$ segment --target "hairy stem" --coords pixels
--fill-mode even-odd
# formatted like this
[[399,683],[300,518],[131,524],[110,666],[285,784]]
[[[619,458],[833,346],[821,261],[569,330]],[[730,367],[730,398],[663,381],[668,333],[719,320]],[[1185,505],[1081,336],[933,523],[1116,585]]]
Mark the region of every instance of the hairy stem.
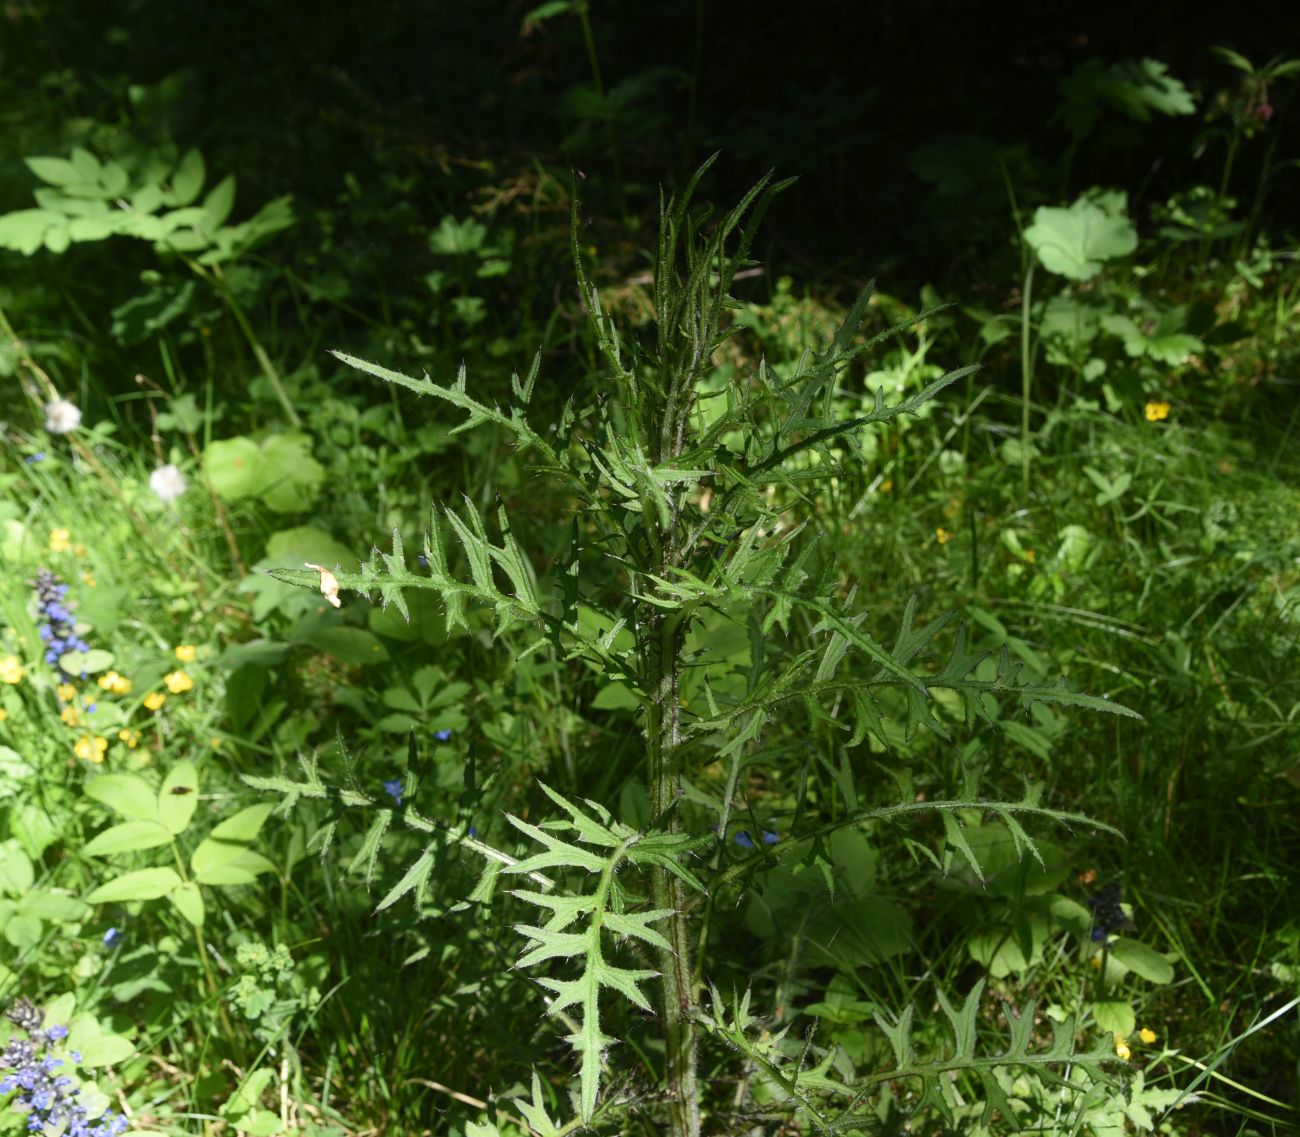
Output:
[[[667,1072],[671,1113],[671,1133],[676,1137],[699,1137],[700,1125],[697,1079],[698,1038],[695,1018],[696,996],[685,891],[681,881],[661,868],[653,870],[652,881],[655,907],[672,910],[664,925],[671,950],[660,951]],[[682,790],[680,759],[680,673],[683,632],[679,613],[655,616],[651,628],[651,648],[656,675],[655,702],[648,719],[647,739],[651,808],[662,830],[671,833],[679,828],[677,806]]]
[[[664,925],[670,949],[660,951],[667,1075],[673,1137],[700,1137],[700,1116],[697,1077],[698,1054],[697,1003],[685,890],[682,882],[664,869],[654,869],[652,879],[655,907],[672,910]],[[648,780],[652,814],[663,831],[674,832],[680,828],[678,805],[682,794],[680,681],[686,628],[685,614],[678,610],[666,612],[655,611],[647,620],[645,645],[654,698],[647,719]],[[684,530],[680,504],[674,500],[665,527],[654,539],[656,575],[663,579],[683,564]],[[684,394],[675,380],[663,414],[660,459],[669,461],[681,452]]]

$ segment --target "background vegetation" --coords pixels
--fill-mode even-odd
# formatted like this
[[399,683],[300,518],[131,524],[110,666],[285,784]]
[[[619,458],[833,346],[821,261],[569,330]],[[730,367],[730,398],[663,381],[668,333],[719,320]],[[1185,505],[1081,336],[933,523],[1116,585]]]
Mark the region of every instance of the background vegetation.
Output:
[[[0,91],[0,993],[9,1004],[0,1131],[24,1129],[32,1112],[74,1132],[390,1134],[919,1132],[1282,1133],[1298,1124],[1300,794],[1300,495],[1296,235],[1300,69],[1288,5],[1198,15],[1172,5],[1045,14],[1035,5],[596,5],[367,6],[13,3],[4,10]],[[546,901],[590,891],[612,937],[544,959]],[[646,645],[665,628],[653,611],[682,614],[672,701],[654,700]],[[693,958],[687,1013],[676,1022],[653,974],[672,971],[655,927]],[[673,377],[691,374],[681,448],[646,458],[672,407]],[[753,214],[729,212],[768,171],[799,178]],[[600,988],[600,1026],[563,1004],[575,973]],[[81,1083],[80,1107],[36,1078],[45,1053]],[[654,774],[671,718],[684,738],[676,783]],[[681,1054],[699,1048],[694,1118],[682,1111]]]

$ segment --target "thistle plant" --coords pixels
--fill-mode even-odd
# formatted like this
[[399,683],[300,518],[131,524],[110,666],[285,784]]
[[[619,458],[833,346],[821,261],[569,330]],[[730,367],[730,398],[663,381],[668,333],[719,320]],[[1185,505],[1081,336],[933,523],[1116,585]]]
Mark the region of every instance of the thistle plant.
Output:
[[[305,797],[334,800],[325,840],[346,806],[367,806],[380,812],[361,853],[372,863],[393,817],[428,837],[428,847],[379,904],[384,909],[409,892],[422,898],[449,838],[487,859],[485,882],[518,879],[517,898],[541,914],[522,926],[521,966],[534,972],[579,1059],[578,1126],[606,1116],[612,1001],[654,1014],[664,1053],[663,1098],[634,1104],[677,1137],[698,1136],[708,1087],[700,1084],[699,1055],[704,1034],[768,1070],[786,1112],[827,1133],[851,1126],[882,1077],[830,1077],[825,1054],[803,1061],[753,1038],[750,1000],[700,999],[710,971],[708,927],[719,891],[738,889],[765,858],[807,858],[830,831],[930,811],[941,816],[947,845],[934,861],[941,870],[957,855],[980,867],[962,832],[962,809],[994,810],[1027,856],[1036,852],[1021,817],[1086,822],[1045,808],[1032,793],[1018,802],[916,801],[824,819],[803,808],[775,846],[766,836],[737,862],[726,845],[743,771],[764,760],[763,733],[783,727],[828,732],[843,752],[925,728],[941,736],[1043,702],[1129,715],[1128,709],[1060,684],[1031,684],[1008,658],[975,650],[951,613],[922,624],[909,602],[889,644],[871,631],[856,587],[840,581],[818,548],[817,487],[861,463],[861,437],[915,412],[972,368],[958,369],[891,405],[876,391],[855,417],[843,418],[838,397],[855,360],[899,328],[864,337],[870,291],[863,292],[828,345],[781,370],[761,361],[750,373],[730,375],[716,361],[730,328],[731,283],[748,261],[756,228],[782,184],[765,179],[724,216],[690,208],[704,165],[675,200],[662,200],[653,289],[655,339],[645,344],[624,340],[589,276],[573,241],[579,291],[604,368],[589,404],[569,403],[551,428],[534,427],[529,417],[540,364],[512,382],[513,402],[505,409],[475,397],[463,368],[451,384],[416,378],[340,353],[344,363],[438,402],[463,417],[457,432],[487,426],[505,433],[539,476],[550,479],[571,508],[568,550],[539,578],[503,505],[491,519],[472,503],[434,508],[418,566],[410,564],[401,534],[355,573],[300,570],[275,573],[298,584],[374,596],[406,613],[409,589],[431,589],[442,599],[448,629],[469,629],[473,607],[492,611],[497,635],[565,662],[581,661],[630,692],[637,709],[649,823],[637,828],[613,817],[608,803],[575,800],[543,786],[554,812],[542,821],[509,820],[539,850],[521,858],[471,837],[467,828],[416,811],[417,768],[389,799],[325,786],[315,759],[304,760],[305,780],[262,776],[249,782],[284,795],[285,809]],[[969,1070],[988,1087],[1001,1066],[1082,1064],[1101,1078],[1100,1058],[1074,1054],[1073,1026],[1064,1024],[1047,1049],[1032,1050],[1025,1018],[1012,1023],[1012,1041],[983,1056],[976,1043],[977,989],[957,1011],[942,997],[959,1044],[948,1058],[919,1061],[910,1042],[911,1011],[881,1026],[897,1056],[897,1078],[925,1081],[937,1102],[953,1070]],[[707,620],[725,619],[749,631],[752,664],[740,680],[692,652],[689,636]],[[712,812],[692,793],[710,768],[726,772]],[[535,1093],[521,1108],[537,1132],[557,1132]]]

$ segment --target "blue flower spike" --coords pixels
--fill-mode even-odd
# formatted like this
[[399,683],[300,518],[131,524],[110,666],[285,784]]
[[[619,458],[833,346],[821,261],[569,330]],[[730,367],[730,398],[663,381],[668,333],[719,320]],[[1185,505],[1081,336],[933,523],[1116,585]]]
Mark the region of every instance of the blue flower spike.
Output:
[[80,1064],[81,1056],[77,1051],[57,1052],[53,1049],[67,1037],[67,1027],[58,1024],[42,1030],[44,1013],[25,998],[19,998],[6,1011],[6,1018],[18,1029],[0,1052],[0,1095],[18,1091],[14,1104],[27,1113],[26,1129],[34,1133],[57,1133],[72,1137],[116,1137],[127,1130],[129,1119],[110,1110],[97,1119],[90,1118],[85,1107],[77,1103],[78,1090],[72,1077],[54,1074],[65,1065],[64,1052],[74,1064]]

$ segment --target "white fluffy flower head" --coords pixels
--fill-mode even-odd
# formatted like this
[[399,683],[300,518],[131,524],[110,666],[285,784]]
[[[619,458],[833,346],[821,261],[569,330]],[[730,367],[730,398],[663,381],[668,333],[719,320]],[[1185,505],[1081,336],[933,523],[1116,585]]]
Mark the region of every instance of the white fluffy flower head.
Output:
[[45,429],[49,432],[55,434],[67,434],[79,427],[82,419],[82,413],[76,405],[66,399],[56,398],[46,405]]
[[150,488],[158,498],[164,502],[172,502],[181,496],[187,488],[187,482],[183,475],[176,465],[168,464],[153,471],[149,479]]

